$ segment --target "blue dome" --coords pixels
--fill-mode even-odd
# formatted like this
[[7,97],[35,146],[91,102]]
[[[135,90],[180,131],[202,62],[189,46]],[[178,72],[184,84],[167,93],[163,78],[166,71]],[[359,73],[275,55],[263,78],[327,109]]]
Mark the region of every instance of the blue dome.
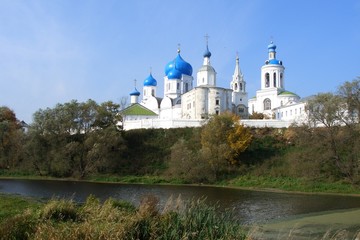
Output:
[[282,62],[279,60],[275,59],[271,59],[270,61],[269,59],[269,64],[273,64],[282,65]]
[[185,61],[184,61],[180,55],[180,52],[178,52],[178,54],[175,59],[169,62],[165,67],[165,75],[168,76],[170,72],[174,69],[178,70],[181,74],[183,74],[191,76],[193,71],[193,69],[191,65]]
[[272,41],[268,46],[268,51],[271,52],[275,52],[276,46]]
[[205,57],[210,58],[211,57],[211,53],[208,48],[208,46],[207,46],[203,56],[204,56],[205,59]]
[[178,70],[175,68],[174,68],[170,70],[167,75],[168,79],[181,79],[182,73]]
[[157,86],[157,82],[156,79],[154,79],[151,73],[150,74],[144,81],[144,86]]
[[140,96],[140,92],[135,88],[135,90],[129,94],[131,95],[129,96]]
[[169,75],[167,74],[173,69],[175,65],[174,64],[174,60],[170,62],[165,66],[165,75]]

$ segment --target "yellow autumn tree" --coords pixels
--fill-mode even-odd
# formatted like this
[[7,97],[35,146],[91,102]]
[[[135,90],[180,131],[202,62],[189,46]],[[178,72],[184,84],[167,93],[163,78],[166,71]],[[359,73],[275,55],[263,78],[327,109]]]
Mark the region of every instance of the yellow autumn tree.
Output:
[[250,144],[252,139],[252,135],[249,130],[250,129],[246,128],[241,124],[239,122],[240,119],[236,116],[233,116],[233,119],[234,125],[231,130],[231,131],[228,132],[227,141],[229,145],[230,149],[228,160],[231,164],[236,164],[238,161],[240,154],[245,151]]
[[228,112],[220,115],[216,115],[211,117],[208,122],[203,128],[201,134],[201,140],[202,150],[201,148],[202,157],[206,159],[210,165],[216,177],[222,172],[230,169],[232,165],[236,164],[239,159],[240,153],[244,151],[250,144],[252,136],[249,130],[239,123],[240,118]]

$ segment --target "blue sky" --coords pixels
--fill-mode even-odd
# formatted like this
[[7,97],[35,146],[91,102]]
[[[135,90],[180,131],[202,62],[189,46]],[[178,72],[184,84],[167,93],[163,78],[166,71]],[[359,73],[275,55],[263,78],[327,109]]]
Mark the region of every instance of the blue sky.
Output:
[[203,61],[203,55],[205,48],[205,34],[209,35],[209,48],[212,54],[211,63],[217,72],[217,85],[228,88],[234,70],[237,51],[240,58],[240,66],[246,80],[249,97],[253,97],[260,86],[260,69],[267,57],[267,46],[272,39],[277,46],[277,58],[283,61],[285,68],[285,88],[303,97],[322,92],[335,91],[340,84],[360,76],[360,1],[312,0],[293,1],[283,0],[188,0],[176,1],[154,0],[75,0],[0,0],[0,80],[1,86],[0,105],[9,107],[14,110],[18,118],[30,123],[34,112],[42,108],[53,107],[58,103],[63,103],[75,99],[81,102],[91,98],[99,103],[110,100],[118,103],[122,97],[127,96],[134,88],[134,79],[137,79],[137,88],[141,93],[143,81],[149,74],[151,67],[153,75],[158,82],[158,95],[163,97],[163,85],[164,67],[170,61],[175,58],[178,44],[181,44],[181,55],[194,69],[194,78]]

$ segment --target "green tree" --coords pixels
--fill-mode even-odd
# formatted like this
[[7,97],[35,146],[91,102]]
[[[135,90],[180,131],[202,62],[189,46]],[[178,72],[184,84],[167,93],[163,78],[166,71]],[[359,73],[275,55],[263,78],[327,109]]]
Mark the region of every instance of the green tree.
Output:
[[332,171],[335,177],[344,177],[348,180],[354,183],[360,181],[358,176],[360,168],[359,153],[360,138],[359,125],[348,120],[354,118],[349,116],[349,110],[348,112],[349,102],[353,101],[344,96],[337,95],[330,93],[323,93],[317,95],[312,99],[308,101],[307,106],[310,127],[303,141],[310,147],[308,144],[313,144],[312,149],[316,146],[317,150],[323,154],[320,156],[323,166],[328,166],[327,171]]
[[91,99],[81,104],[74,100],[64,104],[58,104],[52,109],[48,108],[44,110],[41,109],[34,114],[34,120],[29,132],[31,140],[27,147],[29,154],[32,158],[33,164],[40,174],[49,174],[61,177],[66,176],[74,175],[82,177],[91,172],[102,171],[113,161],[119,156],[124,146],[122,137],[116,125],[119,117],[118,112],[119,105],[115,104],[110,101],[99,105]]
[[181,179],[188,183],[206,183],[214,181],[214,174],[208,162],[204,158],[200,157],[199,149],[195,150],[195,149],[191,150],[191,143],[188,142],[181,138],[171,147],[171,155],[168,164],[167,174],[172,178]]
[[346,103],[347,114],[345,123],[360,123],[360,117],[359,119],[360,113],[360,77],[356,77],[358,78],[352,81],[353,82],[348,82],[348,81],[343,84],[338,88],[338,92],[339,96],[343,98]]
[[15,114],[12,110],[7,107],[2,106],[4,107],[0,107],[0,168],[12,168],[16,166],[21,159],[22,149],[24,134],[21,126]]

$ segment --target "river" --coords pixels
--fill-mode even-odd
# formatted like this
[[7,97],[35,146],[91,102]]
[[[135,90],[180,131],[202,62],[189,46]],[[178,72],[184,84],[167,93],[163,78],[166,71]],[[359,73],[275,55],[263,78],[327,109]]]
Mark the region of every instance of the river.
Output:
[[221,209],[231,209],[239,218],[241,222],[245,224],[264,223],[271,221],[296,217],[305,214],[327,211],[355,208],[360,208],[360,197],[332,195],[299,194],[293,193],[281,193],[245,190],[218,187],[198,186],[180,186],[158,185],[98,183],[89,182],[67,181],[31,180],[0,179],[0,192],[46,199],[54,197],[61,198],[70,198],[75,201],[82,202],[91,194],[103,200],[110,197],[129,201],[137,205],[142,197],[149,194],[157,196],[160,201],[160,207],[164,205],[171,196],[175,198],[181,195],[182,200],[195,199],[206,197],[206,201],[212,204],[217,203]]

